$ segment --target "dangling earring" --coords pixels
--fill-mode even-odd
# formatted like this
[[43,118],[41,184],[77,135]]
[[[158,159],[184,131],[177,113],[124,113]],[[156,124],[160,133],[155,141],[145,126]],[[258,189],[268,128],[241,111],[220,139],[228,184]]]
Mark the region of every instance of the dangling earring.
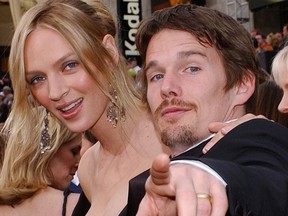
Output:
[[46,151],[51,149],[51,141],[48,129],[49,127],[49,115],[48,110],[46,110],[46,114],[44,118],[44,127],[41,132],[41,136],[40,149],[41,154],[45,153]]
[[114,128],[116,127],[119,120],[125,121],[125,111],[124,107],[119,107],[121,106],[117,105],[118,99],[117,93],[115,89],[111,87],[109,94],[111,95],[112,101],[111,100],[112,105],[107,108],[107,121],[108,121],[112,124]]

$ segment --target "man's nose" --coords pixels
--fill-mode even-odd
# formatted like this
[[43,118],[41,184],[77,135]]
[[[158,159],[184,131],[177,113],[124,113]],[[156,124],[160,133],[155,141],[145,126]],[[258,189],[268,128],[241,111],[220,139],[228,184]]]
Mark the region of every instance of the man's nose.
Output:
[[161,90],[161,96],[164,98],[175,97],[181,95],[182,92],[181,87],[181,82],[179,77],[180,76],[172,72],[166,72],[164,76],[162,81]]

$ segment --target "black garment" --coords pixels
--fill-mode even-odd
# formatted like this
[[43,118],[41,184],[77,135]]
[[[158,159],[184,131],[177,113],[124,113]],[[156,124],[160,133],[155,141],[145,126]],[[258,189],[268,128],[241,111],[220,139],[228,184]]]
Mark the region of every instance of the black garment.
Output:
[[62,216],[66,216],[66,212],[67,202],[68,197],[71,192],[67,189],[67,190],[64,191],[63,194],[64,197],[62,207]]
[[[62,216],[66,216],[67,202],[68,196],[72,193],[81,193],[82,191],[82,189],[80,185],[75,185],[72,181],[69,186],[65,191],[64,189],[63,195],[64,197],[62,207]],[[89,207],[88,210],[90,207],[89,205]]]
[[[226,215],[241,216],[288,216],[288,138],[288,129],[278,124],[262,119],[255,119],[240,125],[232,130],[204,155],[202,153],[202,149],[207,141],[192,149],[172,159],[173,160],[181,160],[185,159],[192,160],[198,160],[208,165],[220,175],[227,184],[226,188],[229,202],[229,208]],[[129,183],[129,188],[128,203],[126,207],[120,214],[120,216],[134,216],[145,193],[145,184],[146,180],[149,175],[149,170],[133,178]],[[85,208],[89,202],[85,197],[80,198],[78,204],[73,213],[74,216],[80,216],[85,214],[76,214],[75,210],[78,208]]]
[[119,215],[120,216],[125,216],[136,215],[137,211],[138,211],[138,207],[141,201],[145,194],[145,183],[150,174],[149,170],[146,170],[146,171],[131,179],[129,182],[128,203],[124,209],[123,209]]
[[[226,188],[229,202],[229,208],[226,215],[245,216],[283,216],[288,215],[288,141],[288,129],[278,124],[262,119],[255,119],[242,124],[235,128],[217,143],[207,154],[203,155],[202,150],[206,142],[172,159],[173,160],[198,160],[208,165],[220,175],[224,180],[228,184]],[[120,216],[135,216],[138,209],[139,201],[143,198],[145,191],[145,183],[147,176],[141,174],[130,181],[128,203],[125,209],[121,212]]]
[[89,210],[91,205],[89,201],[85,195],[83,191],[80,195],[79,199],[73,211],[72,216],[85,216]]

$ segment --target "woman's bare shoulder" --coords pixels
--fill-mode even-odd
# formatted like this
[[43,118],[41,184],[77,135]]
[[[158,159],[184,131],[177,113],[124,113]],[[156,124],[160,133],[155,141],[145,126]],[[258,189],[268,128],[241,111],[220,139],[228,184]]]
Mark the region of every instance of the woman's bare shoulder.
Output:
[[0,206],[0,208],[1,216],[34,216],[41,215],[45,216],[52,215],[61,215],[62,209],[63,200],[64,196],[63,195],[63,191],[58,190],[50,187],[47,187],[47,188],[39,190],[34,196],[25,200],[19,204],[13,206],[6,205]]

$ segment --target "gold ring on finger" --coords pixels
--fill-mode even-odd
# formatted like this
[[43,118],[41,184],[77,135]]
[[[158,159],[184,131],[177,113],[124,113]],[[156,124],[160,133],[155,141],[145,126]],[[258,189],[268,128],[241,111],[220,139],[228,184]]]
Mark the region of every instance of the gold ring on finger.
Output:
[[209,200],[209,201],[212,205],[212,199],[211,195],[204,193],[196,193],[197,198],[201,199],[205,199]]

